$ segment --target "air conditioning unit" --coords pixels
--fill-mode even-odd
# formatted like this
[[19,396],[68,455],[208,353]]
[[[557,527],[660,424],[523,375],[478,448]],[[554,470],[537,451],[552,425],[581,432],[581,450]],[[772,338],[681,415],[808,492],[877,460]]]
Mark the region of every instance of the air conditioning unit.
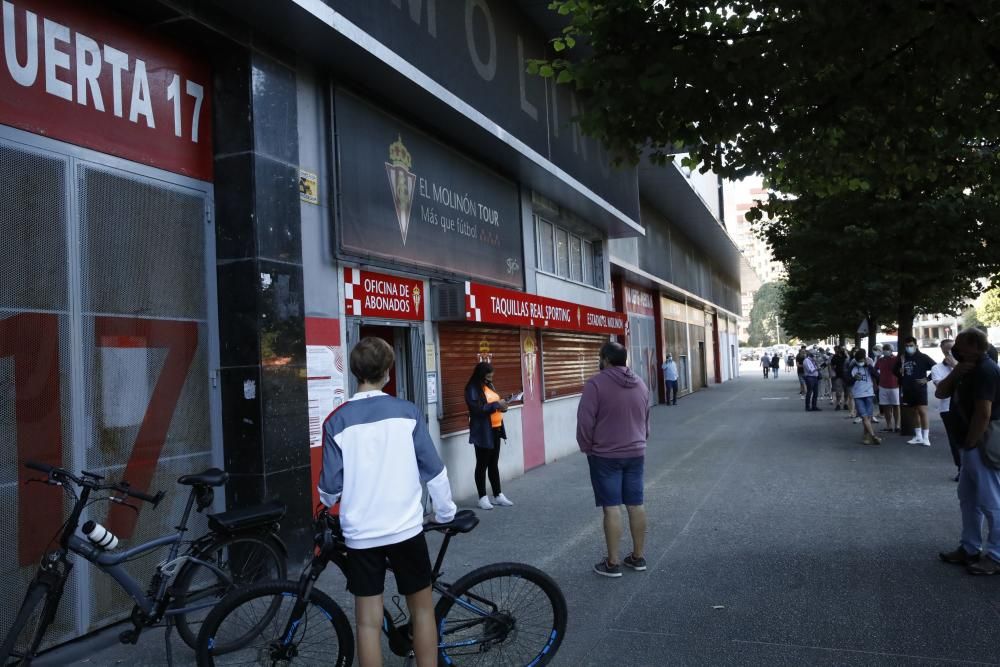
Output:
[[465,321],[466,317],[465,283],[433,283],[432,288],[432,303],[431,316],[433,321]]

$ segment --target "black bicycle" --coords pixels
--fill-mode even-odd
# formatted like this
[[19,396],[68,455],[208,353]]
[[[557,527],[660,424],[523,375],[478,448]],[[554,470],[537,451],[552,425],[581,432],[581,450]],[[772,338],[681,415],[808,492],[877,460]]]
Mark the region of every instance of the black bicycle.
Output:
[[[83,471],[77,476],[61,468],[28,461],[26,467],[45,474],[45,479],[31,480],[60,487],[75,500],[70,516],[62,527],[57,548],[43,556],[18,613],[0,649],[0,665],[27,665],[47,653],[39,653],[45,633],[54,619],[73,564],[71,554],[83,557],[99,570],[112,577],[135,603],[130,619],[132,627],[116,637],[123,644],[136,644],[141,632],[166,620],[169,652],[169,631],[174,625],[186,644],[195,649],[199,626],[208,611],[230,590],[244,584],[287,576],[287,552],[277,533],[278,522],[285,514],[285,505],[275,502],[240,510],[207,515],[210,532],[195,540],[184,540],[190,515],[195,505],[200,513],[210,507],[214,499],[213,487],[225,485],[229,474],[213,468],[198,474],[179,477],[178,483],[192,487],[176,532],[119,552],[113,550],[117,539],[92,521],[83,525],[86,536],[77,533],[83,511],[95,502],[109,501],[140,511],[128,498],[146,502],[155,508],[165,495],[162,491],[152,496],[135,490],[124,481],[106,483],[101,475]],[[124,563],[165,546],[171,547],[165,560],[157,567],[147,590],[126,571]]]
[[[334,600],[315,588],[315,583],[330,561],[345,572],[346,549],[337,518],[322,510],[317,516],[315,526],[316,553],[298,581],[258,583],[227,595],[206,618],[198,638],[197,657],[199,667],[219,665],[285,665],[290,664],[351,666],[354,656],[354,637],[348,618]],[[425,525],[425,531],[439,531],[445,535],[433,567],[433,587],[440,597],[434,609],[440,636],[440,661],[447,665],[547,665],[553,658],[563,640],[568,613],[563,595],[555,581],[538,569],[521,563],[497,563],[474,570],[453,583],[441,581],[441,567],[452,536],[473,530],[480,521],[471,510],[460,511],[451,523]],[[410,623],[395,597],[396,616],[384,607],[383,631],[394,654],[413,659]],[[234,650],[234,639],[246,640],[254,637]]]

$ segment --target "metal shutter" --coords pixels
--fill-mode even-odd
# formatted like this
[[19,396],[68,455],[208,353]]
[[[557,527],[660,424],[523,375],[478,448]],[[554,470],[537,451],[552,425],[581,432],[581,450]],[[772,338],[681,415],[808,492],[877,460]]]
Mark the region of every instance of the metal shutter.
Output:
[[468,411],[464,398],[464,388],[476,364],[480,361],[488,361],[494,366],[494,384],[501,396],[521,391],[521,381],[520,329],[487,328],[475,325],[441,323],[438,330],[441,371],[441,385],[439,399],[442,408],[441,433],[451,433],[468,428]]
[[600,346],[609,341],[609,336],[602,335],[553,332],[543,332],[541,338],[544,397],[548,399],[582,393],[585,382],[599,371]]

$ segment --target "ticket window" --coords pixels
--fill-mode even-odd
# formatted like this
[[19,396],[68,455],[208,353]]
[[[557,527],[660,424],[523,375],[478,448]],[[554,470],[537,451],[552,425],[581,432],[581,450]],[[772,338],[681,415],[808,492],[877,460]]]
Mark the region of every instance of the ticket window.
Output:
[[[383,390],[387,394],[413,402],[426,414],[426,378],[424,342],[422,323],[397,325],[393,323],[374,322],[363,322],[355,318],[348,329],[348,351],[361,339],[369,336],[383,339],[393,348],[395,355],[395,362],[389,373],[389,382]],[[357,392],[357,381],[347,368],[351,395]]]

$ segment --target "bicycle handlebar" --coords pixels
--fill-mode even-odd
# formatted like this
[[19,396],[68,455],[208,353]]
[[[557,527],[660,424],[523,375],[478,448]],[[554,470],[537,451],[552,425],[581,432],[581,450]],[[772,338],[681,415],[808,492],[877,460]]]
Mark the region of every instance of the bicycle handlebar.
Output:
[[128,483],[124,481],[113,483],[102,484],[95,480],[83,479],[74,475],[63,469],[45,463],[33,461],[25,461],[25,467],[44,473],[50,478],[55,478],[59,481],[68,480],[81,487],[87,487],[97,491],[116,491],[130,497],[149,503],[155,508],[165,496],[163,491],[157,492],[154,496],[132,489]]

